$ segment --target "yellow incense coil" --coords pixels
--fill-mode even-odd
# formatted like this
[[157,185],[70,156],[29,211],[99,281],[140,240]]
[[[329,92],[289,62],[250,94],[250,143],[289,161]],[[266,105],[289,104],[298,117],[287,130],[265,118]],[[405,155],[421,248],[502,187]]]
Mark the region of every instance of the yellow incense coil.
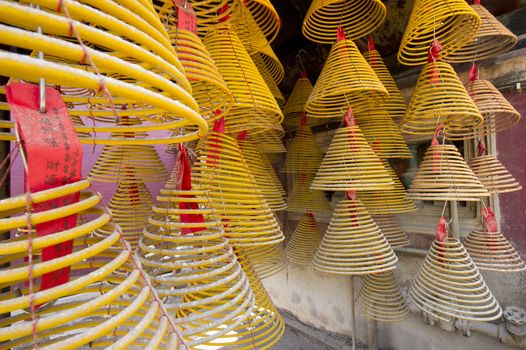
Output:
[[372,106],[365,111],[355,114],[356,120],[362,131],[365,138],[374,151],[379,157],[384,159],[389,158],[412,158],[411,153],[398,127],[382,104],[380,108]]
[[[215,339],[220,338],[235,328],[251,314],[254,300],[248,281],[231,247],[223,236],[224,232],[219,219],[209,207],[209,202],[203,190],[176,190],[164,188],[157,198],[158,204],[153,207],[153,213],[149,218],[138,247],[138,255],[143,266],[150,276],[166,306],[167,310],[175,315],[175,323],[182,328],[182,334],[188,345],[195,349],[206,349],[208,344]],[[186,222],[184,215],[198,217],[198,222]]]
[[377,77],[373,70],[365,60],[351,39],[337,41],[333,46],[328,56],[322,71],[310,95],[305,107],[309,117],[324,118],[340,118],[350,105],[356,111],[366,108],[369,103],[383,103],[388,97],[388,92]]
[[407,108],[405,100],[392,76],[379,53],[376,49],[371,49],[364,52],[363,55],[365,59],[374,71],[376,75],[388,92],[389,96],[382,105],[382,108],[386,110],[391,118],[398,124],[402,119]]
[[482,184],[490,193],[495,194],[513,192],[523,189],[519,182],[515,179],[495,156],[491,155],[483,155],[475,157],[470,160],[469,165]]
[[379,0],[368,0],[357,2],[346,0],[313,0],[304,20],[302,28],[303,35],[314,42],[325,44],[333,44],[336,40],[336,32],[338,27],[342,27],[351,39],[355,40],[364,37],[379,27],[383,22],[386,16],[386,6]]
[[481,21],[479,15],[463,0],[416,0],[413,5],[413,9],[398,51],[398,61],[405,65],[422,65],[427,62],[428,54],[428,49],[434,40],[438,40],[442,44],[443,49],[439,54],[439,58],[446,57],[458,50],[473,39],[479,29]]
[[439,122],[443,123],[446,135],[454,135],[458,138],[467,138],[482,121],[483,117],[468,94],[451,65],[444,62],[437,61],[426,64],[421,72],[406,112],[400,126],[402,133],[432,136]]
[[[233,101],[233,97],[224,80],[201,40],[197,35],[189,31],[175,28],[168,32],[176,50],[180,61],[184,68],[185,74],[191,85],[192,89],[192,95],[199,105],[201,114],[206,118],[209,123],[224,114],[228,114]],[[216,110],[220,110],[222,114],[216,114]]]
[[132,173],[144,182],[165,182],[169,176],[163,163],[154,147],[150,145],[106,145],[103,149],[100,155],[89,174],[90,181],[109,182],[114,183],[125,177],[127,173]]
[[[26,235],[0,241],[1,260],[5,263],[0,271],[0,283],[3,287],[0,299],[0,312],[5,315],[0,324],[0,349],[31,348],[37,346],[41,349],[77,349],[86,347],[100,349],[112,346],[117,349],[136,349],[179,348],[178,340],[167,316],[162,312],[161,305],[154,300],[154,291],[131,260],[131,248],[119,242],[120,234],[110,222],[110,216],[96,206],[100,201],[100,195],[91,192],[81,195],[78,202],[28,215],[25,213],[29,196],[33,204],[58,199],[66,195],[77,194],[91,185],[85,180],[43,191],[0,200],[0,224],[4,230],[28,230],[27,223],[30,218],[32,227],[77,214],[90,214],[73,227],[44,236],[33,238],[31,243],[33,255],[32,273],[25,258],[30,244]],[[40,285],[45,273],[59,272],[63,268],[70,268],[70,278],[65,283],[41,290]],[[73,249],[71,254],[42,261],[42,250],[73,239]],[[112,233],[104,238],[91,237],[91,231],[106,227]],[[28,281],[31,272],[34,282],[33,297],[29,296]],[[32,323],[30,309],[31,299],[35,306],[36,323]],[[34,326],[38,345],[32,344]]]
[[262,158],[264,167],[268,170],[265,170],[269,173],[272,180],[275,184],[275,186],[283,197],[286,197],[286,192],[282,184],[280,179],[275,171],[270,157],[269,158],[269,153],[260,153],[260,154]]
[[322,239],[322,235],[317,226],[314,215],[310,212],[306,212],[301,218],[285,249],[285,253],[291,262],[301,265],[310,265],[318,247]]
[[281,172],[290,173],[315,173],[322,161],[322,154],[317,143],[310,127],[303,125],[297,130],[293,139],[290,144]]
[[481,21],[481,25],[473,39],[463,46],[446,57],[446,61],[455,63],[462,62],[471,62],[475,60],[484,60],[498,55],[508,51],[516,44],[518,40],[517,36],[510,31],[501,23],[483,6],[479,3],[474,3],[469,6],[479,15]]
[[[141,180],[132,175],[128,175],[119,180],[118,186],[115,193],[108,204],[108,208],[111,214],[113,221],[120,226],[124,237],[133,247],[137,246],[138,242],[142,235],[143,230],[152,211],[153,200],[147,188]],[[106,236],[113,233],[104,228],[95,231],[95,235]]]
[[[283,108],[284,119],[283,124],[289,126],[299,126],[302,117],[304,113],[306,103],[311,92],[313,87],[306,74],[300,77],[296,82],[292,91]],[[312,126],[312,122],[320,120],[313,118],[307,118],[307,126]]]
[[464,240],[464,246],[475,264],[479,270],[484,270],[500,272],[518,272],[526,270],[526,265],[514,248],[501,232],[487,232],[475,230],[470,233]]
[[390,189],[378,191],[359,191],[357,195],[361,202],[366,207],[370,214],[393,214],[404,213],[414,211],[417,209],[414,202],[406,197],[407,193],[398,176],[387,161],[388,160],[383,160],[383,164],[394,183],[393,189]]
[[255,145],[251,140],[238,140],[239,147],[242,155],[246,162],[249,172],[254,178],[258,188],[272,211],[277,211],[286,209],[286,204],[284,199],[276,184],[275,180],[272,178],[272,174],[275,174],[273,170],[270,173],[268,166],[265,166],[265,162]]
[[230,243],[242,248],[277,244],[283,240],[284,236],[274,215],[257,185],[256,181],[252,175],[235,139],[213,131],[207,138],[203,146],[198,152],[198,156],[193,168],[195,178],[201,187],[208,192],[211,201],[210,205],[221,217],[225,230],[225,234]]
[[386,272],[366,275],[360,291],[359,297],[361,298],[362,312],[366,318],[384,322],[394,322],[404,320],[409,312],[405,299],[401,293],[397,282],[392,272]]
[[434,241],[410,289],[410,296],[417,306],[426,312],[440,319],[448,321],[452,318],[474,321],[490,321],[500,318],[502,311],[498,303],[487,286],[478,269],[461,243],[457,239],[449,238],[447,242]]
[[258,278],[263,279],[270,277],[282,271],[287,267],[289,262],[281,244],[277,244],[270,246],[266,246],[259,248],[251,248],[244,250],[244,251]]
[[304,212],[307,210],[317,213],[324,212],[330,212],[332,208],[324,193],[322,191],[310,189],[311,185],[314,178],[314,174],[307,174],[299,174],[287,197],[287,210],[294,212]]
[[271,129],[277,124],[281,123],[283,116],[281,111],[271,92],[262,77],[257,68],[236,34],[227,27],[223,28],[218,27],[208,32],[203,42],[210,53],[233,96],[234,100],[229,115],[225,117],[227,133],[249,130],[253,133]]
[[281,316],[273,304],[261,281],[260,281],[245,254],[240,250],[235,248],[234,250],[243,269],[249,280],[255,299],[255,305],[252,313],[246,320],[224,336],[213,341],[208,344],[210,347],[228,350],[270,349],[280,339],[284,332],[285,325]]
[[265,36],[266,36],[269,43],[273,42],[281,28],[281,20],[277,12],[272,4],[270,0],[249,0],[245,2],[245,6],[249,8],[253,18]]
[[251,138],[257,145],[259,150],[262,154],[275,153],[285,153],[286,149],[281,140],[282,137],[281,132],[281,125],[273,129],[252,135],[251,134]]
[[401,228],[396,217],[392,215],[372,215],[373,219],[378,226],[392,248],[397,248],[409,246],[411,245],[406,233]]
[[[471,137],[478,138],[494,133],[503,131],[516,125],[521,119],[521,115],[506,99],[495,87],[492,83],[486,80],[479,79],[466,83],[466,89],[485,120],[472,132]],[[457,138],[450,133],[448,137],[453,139]]]
[[311,189],[340,191],[345,190],[388,190],[393,188],[394,183],[381,161],[367,142],[358,126],[345,126],[338,129],[335,134],[311,185]]
[[262,56],[258,53],[256,53],[251,56],[258,70],[268,87],[279,106],[283,106],[286,102],[280,90],[268,69],[264,63]]
[[318,271],[336,274],[353,275],[364,275],[392,270],[396,267],[397,257],[378,227],[358,199],[343,199],[337,204],[329,226],[317,250],[313,260],[313,266]]
[[261,59],[261,63],[267,70],[270,78],[278,85],[283,80],[284,74],[284,70],[283,66],[270,45],[264,34],[254,19],[250,11],[246,6],[242,6],[240,11],[237,16],[234,25],[236,33],[247,51],[252,58],[256,56]]
[[431,145],[427,150],[409,189],[407,195],[408,199],[419,200],[450,201],[454,200],[461,201],[479,201],[481,197],[488,197],[490,194],[473,171],[469,167],[462,157],[457,148],[453,145],[443,144],[445,145]]
[[[93,119],[93,125],[77,126],[76,131],[80,133],[90,133],[90,138],[80,140],[85,143],[106,144],[126,144],[171,143],[189,141],[207,133],[206,121],[199,115],[197,103],[190,94],[191,87],[183,72],[183,68],[158,17],[144,4],[137,4],[128,8],[122,5],[103,2],[86,5],[81,1],[63,2],[53,0],[48,2],[40,1],[41,10],[23,4],[6,1],[0,2],[1,22],[7,25],[0,28],[0,44],[20,48],[19,52],[30,50],[44,53],[44,60],[13,52],[0,52],[0,75],[37,83],[42,77],[50,86],[60,86],[64,101],[75,108],[70,109],[70,114]],[[170,137],[152,135],[148,140],[115,136],[115,132],[137,133],[155,131],[177,131],[186,126],[193,126],[194,130],[183,134],[179,132]],[[86,52],[77,41],[71,41],[71,30],[70,21],[63,14],[67,11],[74,22],[74,33],[92,46]],[[148,123],[141,125],[113,125],[117,120],[125,116],[132,116]],[[36,33],[31,26],[29,31],[26,23],[39,23],[43,34]],[[111,100],[101,88],[101,83],[111,95]],[[92,62],[101,74],[94,72],[92,65],[87,62]],[[87,96],[85,90],[93,92]],[[13,136],[3,135],[8,139]]]

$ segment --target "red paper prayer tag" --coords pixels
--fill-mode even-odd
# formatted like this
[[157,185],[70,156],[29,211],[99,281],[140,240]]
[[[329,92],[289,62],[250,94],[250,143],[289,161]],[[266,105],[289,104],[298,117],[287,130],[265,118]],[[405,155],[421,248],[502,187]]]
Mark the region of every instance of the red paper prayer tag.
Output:
[[[220,117],[214,121],[213,131],[216,132],[221,133],[225,133],[225,121],[224,117]],[[216,115],[220,114],[220,112],[216,111]]]
[[[433,151],[432,154],[433,171],[436,172],[440,172],[441,170],[441,153],[439,152]],[[431,144],[433,146],[439,145],[438,137],[440,133],[441,133],[443,128],[443,124],[440,122],[438,124],[433,137]]]
[[[375,48],[374,42],[372,36],[369,36],[368,39],[368,51],[370,52],[376,49]],[[376,61],[376,60],[375,56],[369,56],[369,62],[368,62],[371,66],[375,65]]]
[[488,232],[498,232],[498,225],[495,216],[493,212],[490,208],[483,208],[482,210],[482,214],[484,219],[484,223],[485,231]]
[[219,9],[217,13],[220,18],[219,19],[219,23],[227,21],[230,17],[229,15],[221,16],[222,14],[226,13],[229,9],[229,4],[227,3]]
[[344,117],[344,125],[347,126],[356,126],[356,121],[353,112],[351,105],[350,107],[349,105],[348,110]]
[[[188,191],[192,190],[192,179],[190,162],[185,145],[179,145],[179,152],[177,158],[176,165],[179,170],[176,183],[177,190]],[[180,223],[204,223],[205,221],[202,215],[193,213],[180,213]],[[199,208],[198,204],[194,202],[179,202],[179,209],[184,210],[195,210]],[[184,235],[205,230],[205,227],[181,227],[181,234]],[[194,195],[182,195],[183,198],[194,198]]]
[[302,116],[300,121],[300,125],[303,126],[307,125],[307,116],[305,110],[303,113],[302,111]]
[[481,141],[480,140],[477,146],[477,152],[479,157],[484,155],[485,154],[487,149],[486,148],[485,144]]
[[474,63],[471,68],[470,68],[468,77],[468,81],[471,82],[478,80],[479,76],[478,66]]
[[442,216],[441,218],[440,216],[439,222],[437,226],[437,240],[440,242],[447,242],[448,236],[447,221],[446,217]]
[[[40,98],[38,85],[18,82],[11,82],[6,88],[7,101],[10,107],[12,117],[16,120],[17,127],[26,156],[28,171],[25,175],[26,188],[33,192],[51,189],[81,180],[82,149],[66,106],[57,90],[46,86],[46,113],[40,113],[39,108]],[[77,214],[35,225],[37,236],[45,236],[73,228],[77,225]],[[66,267],[42,275],[40,290],[45,290],[69,282],[70,268]],[[41,203],[32,204],[35,213],[62,207],[78,202],[80,194],[76,193]],[[71,240],[42,249],[42,261],[47,261],[71,254],[73,245]]]
[[[438,40],[434,40],[430,47],[430,48],[428,52],[428,63],[436,62],[438,59],[439,52],[442,50],[442,46]],[[436,84],[440,82],[440,77],[438,69],[437,70],[436,65],[432,70],[430,74],[430,83],[432,84]]]
[[346,191],[347,198],[352,200],[356,200],[357,199],[357,195],[356,191],[352,190],[348,190],[350,191]]
[[246,140],[247,134],[247,130],[243,130],[243,131],[238,132],[237,136],[237,140],[243,141]]
[[337,42],[339,42],[347,39],[343,28],[339,26],[337,28]]
[[186,2],[185,5],[179,4],[177,6],[177,28],[180,29],[189,31],[195,34],[197,33],[196,14],[189,2]]

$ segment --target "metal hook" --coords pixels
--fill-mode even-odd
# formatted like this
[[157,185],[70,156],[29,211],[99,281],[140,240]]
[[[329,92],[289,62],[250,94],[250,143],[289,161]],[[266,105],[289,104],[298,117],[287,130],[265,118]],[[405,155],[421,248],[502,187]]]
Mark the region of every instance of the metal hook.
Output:
[[296,59],[299,61],[302,71],[305,71],[306,69],[302,59],[301,54],[304,53],[308,55],[308,52],[306,50],[302,49],[301,48],[298,52],[297,56],[296,54]]

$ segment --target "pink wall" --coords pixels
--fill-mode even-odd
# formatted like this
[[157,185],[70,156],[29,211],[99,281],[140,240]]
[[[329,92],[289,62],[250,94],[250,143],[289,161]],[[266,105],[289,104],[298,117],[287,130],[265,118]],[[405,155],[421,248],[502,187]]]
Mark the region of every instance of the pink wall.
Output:
[[521,183],[523,190],[511,193],[503,194],[499,196],[501,209],[501,228],[506,237],[512,241],[518,249],[523,257],[526,257],[526,153],[526,110],[526,92],[511,92],[504,95],[520,113],[523,117],[521,121],[515,126],[507,130],[497,134],[497,157],[513,176]]

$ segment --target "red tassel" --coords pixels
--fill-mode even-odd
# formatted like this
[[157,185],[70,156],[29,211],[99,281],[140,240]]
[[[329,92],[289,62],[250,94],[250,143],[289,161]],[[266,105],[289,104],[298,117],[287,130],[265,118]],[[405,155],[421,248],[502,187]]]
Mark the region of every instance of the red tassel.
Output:
[[339,42],[347,39],[346,35],[345,34],[344,29],[339,26],[337,28],[337,42]]
[[487,150],[485,144],[481,141],[480,140],[477,146],[477,152],[479,157],[484,155],[485,154]]
[[482,214],[484,218],[484,223],[485,231],[488,232],[498,232],[498,227],[497,222],[495,216],[493,212],[490,208],[483,208],[482,210]]
[[[441,168],[440,164],[441,162],[441,154],[438,152],[433,151],[435,152],[432,152],[433,166],[433,171],[436,172],[440,172]],[[436,128],[434,136],[432,140],[431,145],[434,146],[439,145],[438,139],[437,138],[441,131],[442,131],[443,125],[442,123],[439,123]]]
[[[216,132],[224,134],[225,132],[225,122],[224,117],[222,117],[220,118],[215,120],[214,122],[213,131]],[[217,116],[220,112],[221,111],[216,111],[216,114]]]
[[479,75],[478,66],[474,63],[470,69],[469,72],[468,81],[471,82],[475,81],[479,79]]
[[[436,62],[438,59],[438,55],[441,50],[442,50],[442,46],[438,40],[435,40],[431,45],[428,54],[428,63]],[[440,79],[438,69],[437,71],[436,67],[432,70],[430,80],[431,84],[435,84],[439,83]]]
[[[371,55],[371,51],[375,50],[375,47],[374,42],[372,36],[369,36],[368,41],[368,50]],[[368,63],[372,66],[376,63],[376,59],[375,55],[374,57],[370,55],[369,57],[369,61]]]

